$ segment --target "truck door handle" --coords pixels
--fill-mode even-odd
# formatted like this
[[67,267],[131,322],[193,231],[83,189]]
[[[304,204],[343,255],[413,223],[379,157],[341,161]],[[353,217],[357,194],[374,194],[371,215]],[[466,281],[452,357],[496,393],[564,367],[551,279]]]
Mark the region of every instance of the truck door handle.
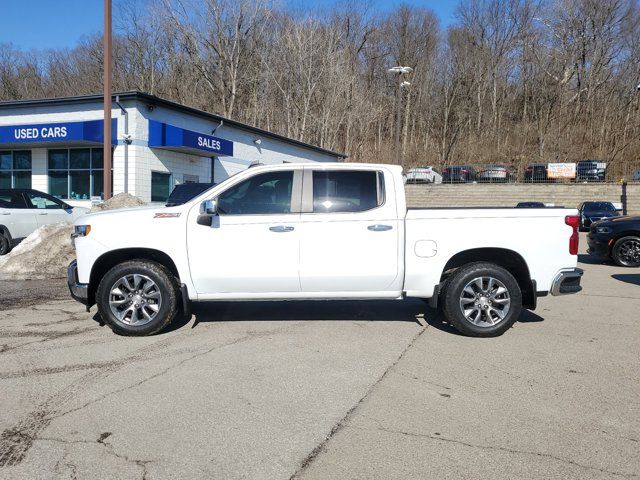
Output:
[[292,226],[291,226],[277,225],[279,226],[275,226],[269,227],[269,230],[275,232],[289,232],[294,231],[294,227]]
[[49,214],[45,212],[41,212],[41,213],[38,214],[40,215],[47,215]]
[[386,225],[376,224],[374,225],[370,225],[366,228],[371,231],[387,231],[392,229],[393,227],[390,225]]
[[11,215],[11,213],[9,212],[0,212],[0,215]]

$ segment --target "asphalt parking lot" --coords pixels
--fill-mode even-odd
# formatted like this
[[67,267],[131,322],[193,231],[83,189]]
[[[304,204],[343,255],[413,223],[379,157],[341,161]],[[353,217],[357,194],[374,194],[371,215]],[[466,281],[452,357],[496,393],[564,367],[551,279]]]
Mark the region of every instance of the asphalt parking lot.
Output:
[[63,281],[10,284],[0,281],[0,478],[140,478],[299,479],[552,478],[637,478],[640,472],[640,271],[601,264],[581,255],[585,289],[579,295],[541,298],[537,311],[527,313],[502,338],[476,339],[461,337],[421,302],[303,302],[217,303],[168,332],[149,338],[121,338],[98,324],[82,306],[66,298]]

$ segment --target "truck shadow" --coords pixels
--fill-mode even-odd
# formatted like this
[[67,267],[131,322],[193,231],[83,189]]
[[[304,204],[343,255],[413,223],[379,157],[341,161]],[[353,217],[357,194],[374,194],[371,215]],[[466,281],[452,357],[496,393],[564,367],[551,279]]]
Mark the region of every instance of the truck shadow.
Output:
[[611,277],[616,280],[627,283],[635,285],[640,285],[640,274],[615,274],[611,275]]
[[425,314],[428,309],[425,303],[419,300],[412,299],[400,301],[388,301],[384,300],[358,301],[349,300],[341,301],[326,300],[314,301],[265,301],[205,302],[194,304],[193,311],[196,323],[207,322],[259,321],[302,321],[306,320],[319,321],[353,320],[362,321],[397,321],[419,323],[419,317]]
[[[429,315],[425,314],[425,319],[430,326],[439,330],[456,335],[462,336],[453,326],[446,321],[441,311],[428,308],[427,309],[431,314]],[[544,318],[529,310],[523,309],[521,314],[517,322],[526,323],[543,322]]]
[[[164,333],[183,328],[193,319],[192,329],[200,323],[219,322],[277,321],[391,321],[415,323],[419,325],[426,323],[436,329],[456,335],[461,335],[451,325],[446,322],[441,311],[431,308],[423,301],[416,299],[408,299],[400,301],[387,300],[337,301],[295,301],[205,302],[194,304],[192,316],[188,317],[183,316],[176,318]],[[542,322],[543,318],[528,310],[523,310],[518,322]]]
[[607,264],[609,263],[607,259],[587,254],[579,254],[578,257],[578,262],[583,264],[596,265],[600,265]]

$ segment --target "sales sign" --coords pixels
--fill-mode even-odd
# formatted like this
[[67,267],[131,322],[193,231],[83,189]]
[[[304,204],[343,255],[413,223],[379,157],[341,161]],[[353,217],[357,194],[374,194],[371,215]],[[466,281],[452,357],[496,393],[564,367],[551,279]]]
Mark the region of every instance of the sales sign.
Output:
[[233,142],[213,136],[182,128],[172,125],[152,120],[149,120],[149,147],[161,148],[204,156],[205,152],[207,155],[233,156]]

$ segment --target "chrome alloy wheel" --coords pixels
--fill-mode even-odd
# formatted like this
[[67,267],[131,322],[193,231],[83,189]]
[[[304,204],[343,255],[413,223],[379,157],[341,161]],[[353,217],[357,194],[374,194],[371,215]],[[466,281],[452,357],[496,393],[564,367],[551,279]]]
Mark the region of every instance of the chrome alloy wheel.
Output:
[[511,302],[508,290],[502,282],[492,277],[477,277],[468,282],[461,292],[460,299],[460,308],[465,318],[472,324],[483,327],[488,327],[493,326],[501,322],[508,314]]
[[634,239],[630,239],[625,241],[620,246],[618,255],[621,262],[627,265],[635,265],[640,263],[640,240]]
[[113,284],[110,290],[109,297],[109,303],[110,309],[113,314],[119,321],[128,325],[141,326],[146,324],[153,320],[157,315],[161,306],[162,298],[160,290],[156,283],[147,276],[136,274],[130,274],[121,278]]

